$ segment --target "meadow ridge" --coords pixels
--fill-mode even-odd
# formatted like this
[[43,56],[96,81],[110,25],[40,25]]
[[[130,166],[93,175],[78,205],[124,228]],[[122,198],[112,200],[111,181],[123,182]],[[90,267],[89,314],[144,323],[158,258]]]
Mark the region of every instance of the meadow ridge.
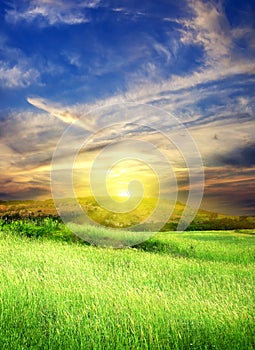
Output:
[[54,219],[48,219],[40,233],[31,236],[28,229],[15,229],[14,223],[2,225],[0,236],[0,348],[5,349],[220,349],[255,349],[255,301],[254,297],[255,275],[255,236],[251,230],[240,233],[234,231],[169,233],[160,233],[149,240],[133,248],[119,249],[97,247],[85,244],[66,232],[62,223],[54,223]]
[[[136,209],[122,214],[109,211],[101,207],[93,197],[86,197],[84,198],[79,198],[78,201],[84,211],[90,217],[101,225],[114,228],[121,228],[131,226],[141,222],[148,217],[157,204],[157,198],[144,198]],[[4,201],[0,201],[0,218],[7,218],[8,220],[45,218],[49,217],[58,218],[59,216],[55,204],[51,198],[46,200]],[[255,229],[255,216],[236,216],[224,215],[199,209],[193,221],[188,228],[188,230],[216,230],[251,229]],[[184,209],[185,205],[176,201],[173,212],[169,220],[162,229],[162,231],[175,231]],[[71,211],[69,199],[61,200],[62,207],[68,213]],[[150,226],[154,224],[151,222]]]

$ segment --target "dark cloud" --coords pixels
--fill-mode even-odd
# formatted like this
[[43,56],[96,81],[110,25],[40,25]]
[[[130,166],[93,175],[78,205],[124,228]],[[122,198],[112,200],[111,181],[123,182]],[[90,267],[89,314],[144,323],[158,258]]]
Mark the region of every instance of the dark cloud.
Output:
[[49,188],[35,187],[37,186],[26,187],[25,185],[25,187],[21,189],[17,189],[17,191],[11,193],[10,191],[6,192],[0,192],[0,200],[26,200],[33,199],[48,198],[52,195],[50,195],[50,190]]
[[201,208],[214,212],[225,215],[242,215],[255,216],[255,191],[251,187],[250,191],[234,188],[227,185],[223,191],[223,188],[220,192],[220,188],[217,186],[212,190],[207,190],[204,195],[203,202],[202,200]]
[[208,210],[228,215],[255,215],[255,189],[254,184],[255,172],[254,168],[246,167],[226,166],[228,167],[208,168],[206,170],[206,177],[204,197],[202,204],[202,208]]
[[249,122],[253,120],[253,118],[249,113],[245,113],[241,114],[239,112],[235,115],[231,114],[232,115],[228,115],[228,112],[225,112],[225,113],[218,115],[209,116],[205,115],[196,119],[195,121],[189,122],[184,122],[184,125],[188,127],[201,126],[205,127],[208,126],[213,123],[221,123],[222,126],[224,126],[236,124],[240,124],[241,125],[242,123]]
[[232,166],[237,167],[251,167],[255,165],[255,143],[254,143],[241,148],[236,148],[227,154],[223,155],[221,155],[218,159],[219,163],[222,165]]

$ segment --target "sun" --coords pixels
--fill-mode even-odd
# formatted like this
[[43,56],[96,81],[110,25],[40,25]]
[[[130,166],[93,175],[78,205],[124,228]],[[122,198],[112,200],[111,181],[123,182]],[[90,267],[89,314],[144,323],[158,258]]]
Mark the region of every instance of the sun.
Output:
[[127,190],[123,190],[119,192],[118,195],[120,197],[130,197],[130,192]]

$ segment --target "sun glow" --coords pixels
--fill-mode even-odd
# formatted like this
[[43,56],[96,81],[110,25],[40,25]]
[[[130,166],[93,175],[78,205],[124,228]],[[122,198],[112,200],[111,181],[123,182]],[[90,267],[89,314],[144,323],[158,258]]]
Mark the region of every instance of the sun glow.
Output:
[[[105,197],[105,189],[107,192],[107,196],[117,202],[128,202],[130,203],[137,200],[138,198],[142,199],[144,197],[148,198],[157,197],[159,188],[157,176],[149,166],[137,159],[125,159],[115,164],[106,172],[105,171],[104,163],[99,163],[96,176],[100,179],[97,185],[97,192],[102,193],[102,197]],[[87,161],[87,164],[83,159],[85,153],[82,153],[77,157],[74,168],[75,169],[73,179],[74,186],[77,197],[81,198],[95,195],[92,189],[90,174],[91,164]],[[116,204],[116,208],[118,208],[118,204]],[[100,177],[102,173],[102,179]]]
[[122,190],[124,191],[120,191],[118,194],[119,197],[130,197],[130,192],[126,190]]

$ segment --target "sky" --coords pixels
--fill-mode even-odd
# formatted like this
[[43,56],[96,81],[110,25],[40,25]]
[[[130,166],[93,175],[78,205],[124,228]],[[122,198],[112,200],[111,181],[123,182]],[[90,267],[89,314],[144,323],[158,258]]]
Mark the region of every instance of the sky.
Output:
[[[65,138],[65,146],[55,159],[54,165],[64,173],[66,168],[70,167],[70,152],[81,147],[74,164],[78,164],[74,183],[81,195],[89,193],[90,180],[87,172],[96,158],[107,147],[108,153],[102,153],[105,164],[115,163],[106,181],[113,196],[129,194],[127,184],[136,179],[137,173],[144,182],[144,192],[155,196],[159,187],[157,176],[152,168],[137,158],[124,160],[122,164],[116,160],[123,152],[122,140],[149,142],[157,147],[161,145],[163,153],[170,158],[174,170],[164,173],[162,191],[177,184],[169,178],[177,174],[179,199],[184,201],[190,191],[184,161],[191,154],[183,155],[155,129],[161,130],[171,139],[175,132],[188,131],[201,156],[204,172],[204,195],[200,208],[232,215],[255,215],[255,2],[246,0],[175,1],[171,0],[124,0],[120,1],[106,0],[0,0],[0,167],[0,200],[45,199],[51,197],[50,176],[53,153],[62,135],[69,130]],[[110,106],[119,105],[128,109],[128,103],[149,106],[145,117],[139,109],[123,118],[122,112],[112,111]],[[88,144],[77,146],[80,141],[90,136]],[[180,123],[181,129],[173,126],[173,118]],[[105,117],[105,113],[111,114],[111,118]],[[164,169],[160,164],[156,170]]]

